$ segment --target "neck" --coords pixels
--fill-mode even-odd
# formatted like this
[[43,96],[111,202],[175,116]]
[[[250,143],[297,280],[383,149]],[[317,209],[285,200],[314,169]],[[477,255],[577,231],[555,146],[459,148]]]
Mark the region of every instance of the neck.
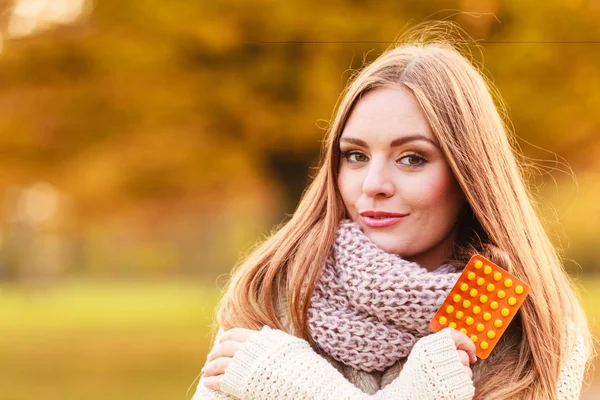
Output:
[[457,234],[457,230],[453,230],[440,242],[435,245],[434,247],[429,249],[424,252],[410,256],[405,257],[406,260],[415,262],[429,271],[433,271],[446,262],[452,253],[452,249],[456,239]]

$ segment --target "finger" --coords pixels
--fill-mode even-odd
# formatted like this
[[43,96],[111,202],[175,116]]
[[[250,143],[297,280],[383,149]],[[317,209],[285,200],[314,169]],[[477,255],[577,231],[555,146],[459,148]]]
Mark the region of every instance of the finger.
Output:
[[214,360],[210,362],[205,366],[203,370],[204,372],[203,377],[209,377],[223,375],[226,369],[231,362],[232,358],[222,357]]
[[214,342],[215,344],[219,344],[221,342],[221,338],[224,332],[225,332],[222,327],[219,327],[219,329]]
[[215,345],[207,357],[208,360],[211,361],[216,359],[220,357],[233,357],[234,355],[239,349],[243,343],[235,341],[229,340],[221,343],[217,345]]
[[463,333],[457,330],[452,329],[452,337],[456,346],[457,350],[462,350],[466,352],[469,356],[471,363],[475,363],[477,361],[475,344],[470,339],[470,338]]
[[224,332],[220,336],[220,343],[225,342],[223,341],[231,340],[240,342],[244,342],[248,340],[252,335],[258,332],[257,330],[253,330],[242,328],[233,328],[229,330]]
[[466,368],[468,374],[470,379],[472,380],[473,376],[473,372],[471,368],[469,367],[463,367]]
[[469,362],[470,359],[468,354],[464,351],[462,350],[458,350],[457,353],[460,360],[460,361],[464,366],[469,367],[470,363]]
[[201,379],[201,383],[207,387],[209,389],[215,391],[219,391],[220,389],[220,385],[221,377],[211,377],[209,378],[203,378]]

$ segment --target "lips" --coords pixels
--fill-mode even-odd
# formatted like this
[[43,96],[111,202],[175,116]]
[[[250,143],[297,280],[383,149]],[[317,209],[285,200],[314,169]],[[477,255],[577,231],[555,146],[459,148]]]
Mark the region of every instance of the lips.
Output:
[[397,223],[404,217],[409,214],[395,213],[377,210],[368,210],[370,211],[365,211],[360,214],[361,219],[366,226],[373,228],[378,228],[387,227],[393,225]]
[[365,211],[360,213],[361,216],[366,217],[403,217],[408,215],[409,214],[396,213],[374,210],[368,210],[370,211]]

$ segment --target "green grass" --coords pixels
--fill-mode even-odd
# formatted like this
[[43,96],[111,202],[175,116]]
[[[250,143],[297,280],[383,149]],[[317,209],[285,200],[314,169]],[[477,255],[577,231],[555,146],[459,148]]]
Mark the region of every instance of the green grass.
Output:
[[205,284],[173,281],[161,282],[153,281],[141,283],[137,282],[124,282],[70,281],[55,287],[40,288],[36,289],[16,286],[0,286],[0,331],[42,331],[46,333],[70,331],[141,329],[169,329],[198,327],[210,320],[218,295],[217,290]]
[[[198,282],[180,282],[171,280],[162,282],[125,283],[86,281],[69,281],[53,287],[30,289],[14,286],[0,286],[0,387],[2,400],[75,400],[190,399],[195,388],[186,393],[204,363],[209,346],[210,333],[208,328],[219,294],[214,285]],[[600,307],[596,306],[600,296],[600,279],[581,281],[582,301],[596,334],[600,333]],[[593,398],[594,385],[582,398]]]
[[195,390],[185,393],[204,363],[209,344],[210,334],[208,326],[219,294],[215,288],[196,282],[103,283],[80,281],[61,284],[57,287],[34,291],[12,286],[0,286],[0,386],[3,400],[22,400],[36,398],[47,400],[93,399],[189,399]]
[[589,321],[591,327],[595,334],[596,335],[600,335],[600,307],[598,307],[600,299],[600,277],[598,278],[582,280],[577,286],[578,287],[583,306]]
[[[590,278],[579,281],[577,283],[583,307],[586,313],[591,328],[596,338],[600,337],[600,307],[597,306],[600,299],[600,277],[595,278]],[[582,394],[580,399],[588,400],[600,398],[600,360],[595,358],[595,364],[589,376],[587,376]],[[600,353],[600,348],[595,349]]]

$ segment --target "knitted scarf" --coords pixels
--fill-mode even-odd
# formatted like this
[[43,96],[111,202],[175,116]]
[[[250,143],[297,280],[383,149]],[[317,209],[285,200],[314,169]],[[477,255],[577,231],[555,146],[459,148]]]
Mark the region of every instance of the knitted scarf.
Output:
[[429,271],[415,263],[404,260],[398,255],[386,253],[375,245],[361,230],[358,224],[349,220],[343,220],[340,224],[334,245],[312,297],[308,315],[309,331],[314,341],[329,355],[342,363],[367,372],[384,370],[409,354],[413,346],[418,339],[433,332],[428,325],[460,275],[459,271],[448,264],[444,264],[434,271]]

